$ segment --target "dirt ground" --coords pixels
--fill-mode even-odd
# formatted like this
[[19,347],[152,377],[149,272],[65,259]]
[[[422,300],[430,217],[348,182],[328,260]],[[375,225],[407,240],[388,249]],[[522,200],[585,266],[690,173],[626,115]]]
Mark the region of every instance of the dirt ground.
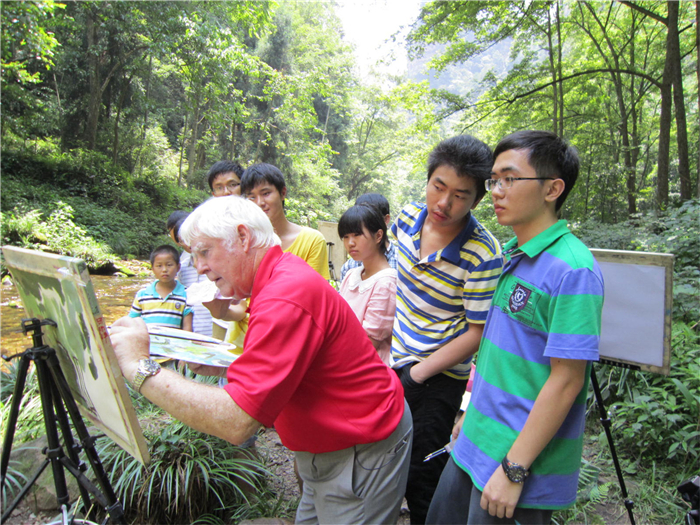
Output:
[[[288,501],[300,498],[300,493],[294,469],[293,453],[283,446],[275,430],[267,429],[259,434],[256,446],[258,452],[273,475],[270,481],[270,490],[277,494],[284,494],[284,499]],[[33,514],[23,502],[3,524],[8,525],[43,525],[59,519],[58,512]],[[266,518],[244,522],[239,525],[251,524],[260,525],[280,525],[291,524],[293,521],[286,521],[277,516],[270,516]],[[408,511],[405,502],[397,525],[407,525],[409,521]]]
[[[283,445],[274,429],[268,429],[259,434],[256,446],[258,452],[273,475],[270,480],[269,489],[276,494],[284,494],[285,501],[290,501],[300,498],[300,493],[294,469],[294,463],[293,454]],[[58,513],[40,513],[36,516],[23,503],[3,524],[12,525],[42,525],[47,524],[58,519]],[[617,525],[623,525],[631,523],[623,506],[618,502],[607,502],[598,506],[595,513],[602,523],[613,523]],[[283,519],[279,516],[270,516],[265,518],[243,522],[239,525],[291,525],[292,521]],[[409,525],[409,515],[405,500],[397,525]]]

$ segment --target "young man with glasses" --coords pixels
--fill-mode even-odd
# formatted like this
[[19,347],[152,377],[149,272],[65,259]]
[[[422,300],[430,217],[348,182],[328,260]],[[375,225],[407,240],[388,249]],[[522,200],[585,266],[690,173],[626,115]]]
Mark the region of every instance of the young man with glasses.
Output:
[[597,360],[603,298],[603,277],[593,255],[568,229],[565,221],[558,221],[557,214],[577,179],[579,166],[576,150],[551,132],[521,131],[505,137],[496,148],[491,180],[487,180],[499,224],[511,226],[516,236],[504,246],[505,263],[486,322],[470,402],[463,420],[452,431],[457,441],[442,475],[428,514],[428,523],[549,523],[554,510],[568,507],[575,502],[582,449],[588,380],[592,361]]
[[244,171],[243,167],[239,163],[225,160],[217,162],[211,166],[207,176],[208,183],[213,197],[218,197],[232,195],[241,195],[240,186],[241,178]]
[[469,135],[462,135],[441,141],[428,156],[426,203],[412,203],[403,208],[392,227],[399,249],[396,313],[393,332],[392,349],[393,365],[404,387],[404,393],[413,415],[414,441],[406,495],[412,524],[424,523],[431,500],[446,460],[445,454],[425,462],[424,457],[447,444],[466,388],[472,356],[478,348],[486,316],[502,265],[500,245],[492,235],[471,213],[486,193],[484,183],[489,178],[493,161],[491,150],[484,143]]

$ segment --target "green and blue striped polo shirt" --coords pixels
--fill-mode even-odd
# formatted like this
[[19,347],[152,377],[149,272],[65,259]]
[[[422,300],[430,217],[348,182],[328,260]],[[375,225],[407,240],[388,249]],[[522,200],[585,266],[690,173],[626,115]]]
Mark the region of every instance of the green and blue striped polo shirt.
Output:
[[559,221],[520,247],[512,239],[504,246],[505,264],[488,316],[481,344],[470,402],[462,429],[453,451],[454,461],[471,476],[475,485],[482,490],[520,433],[540,392],[551,373],[550,358],[589,360],[584,384],[562,426],[531,466],[531,474],[526,480],[517,506],[525,508],[557,509],[567,507],[575,501],[582,450],[590,361],[598,360],[603,294],[603,276],[589,249],[569,231],[565,221]]

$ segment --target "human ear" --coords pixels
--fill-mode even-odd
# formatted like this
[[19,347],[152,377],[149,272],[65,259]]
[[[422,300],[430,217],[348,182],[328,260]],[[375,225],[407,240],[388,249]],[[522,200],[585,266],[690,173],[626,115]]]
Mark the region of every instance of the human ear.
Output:
[[561,179],[558,178],[551,181],[545,197],[545,201],[550,202],[555,202],[563,192],[565,188],[565,182]]
[[251,233],[247,226],[240,223],[237,228],[238,239],[237,239],[241,247],[244,252],[248,252],[251,246]]
[[376,244],[380,244],[383,238],[383,232],[381,229],[376,231],[375,234],[375,242]]

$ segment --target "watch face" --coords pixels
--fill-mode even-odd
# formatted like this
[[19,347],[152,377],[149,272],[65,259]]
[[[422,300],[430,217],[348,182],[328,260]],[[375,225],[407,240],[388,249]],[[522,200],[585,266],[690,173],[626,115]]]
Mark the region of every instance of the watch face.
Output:
[[529,473],[525,468],[517,464],[511,462],[506,459],[504,459],[502,463],[503,470],[510,481],[516,483],[523,483],[525,479]]
[[155,361],[149,359],[147,360],[143,360],[142,363],[147,374],[153,374],[160,370],[161,366]]

